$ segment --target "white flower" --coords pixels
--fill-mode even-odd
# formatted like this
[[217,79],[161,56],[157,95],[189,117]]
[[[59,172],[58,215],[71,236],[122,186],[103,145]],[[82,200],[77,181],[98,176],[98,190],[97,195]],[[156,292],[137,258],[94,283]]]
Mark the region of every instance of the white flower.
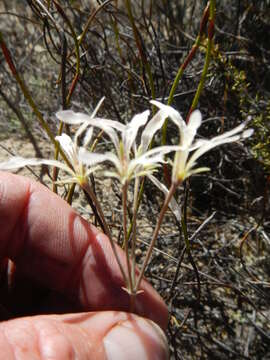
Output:
[[200,111],[196,109],[191,115],[187,125],[179,113],[171,107],[154,100],[150,102],[166,113],[177,126],[179,130],[180,140],[180,150],[176,151],[173,165],[172,178],[172,182],[177,183],[183,181],[193,174],[210,170],[206,167],[195,168],[196,162],[203,154],[215,147],[223,144],[237,141],[242,138],[246,138],[252,135],[254,129],[248,129],[243,131],[247,123],[244,123],[229,131],[221,135],[215,137],[209,140],[202,140],[194,141],[197,131],[201,124],[202,118]]
[[[70,124],[84,124],[80,126],[93,126],[102,129],[110,138],[117,153],[108,152],[103,155],[104,161],[108,161],[113,164],[114,170],[110,172],[105,172],[105,175],[115,177],[123,184],[138,176],[143,176],[153,172],[156,167],[164,161],[163,156],[168,153],[179,149],[179,147],[173,146],[163,146],[148,150],[149,145],[155,133],[163,124],[168,115],[163,110],[159,111],[148,123],[142,133],[141,138],[141,142],[138,149],[136,145],[136,139],[139,129],[146,124],[150,112],[147,110],[142,113],[135,115],[127,126],[117,121],[100,118],[92,118],[85,114],[77,113],[70,111],[62,111],[56,115],[64,122]],[[97,154],[89,152],[85,149],[80,149],[79,157],[84,164],[90,165]],[[122,135],[119,137],[118,132]]]
[[[12,170],[24,167],[25,166],[33,166],[44,165],[53,166],[65,171],[70,177],[57,183],[77,183],[81,185],[87,182],[87,179],[90,174],[97,169],[96,165],[104,160],[104,155],[100,154],[94,154],[91,163],[89,161],[88,165],[83,164],[79,157],[80,152],[87,146],[88,146],[92,138],[93,128],[88,129],[83,123],[76,132],[73,141],[67,134],[63,134],[55,138],[59,143],[69,162],[69,165],[57,160],[34,158],[13,157],[8,161],[0,163],[0,170]],[[87,130],[83,142],[83,147],[78,147],[78,139],[87,128]],[[99,103],[90,117],[91,118],[95,116],[103,100],[103,98]]]

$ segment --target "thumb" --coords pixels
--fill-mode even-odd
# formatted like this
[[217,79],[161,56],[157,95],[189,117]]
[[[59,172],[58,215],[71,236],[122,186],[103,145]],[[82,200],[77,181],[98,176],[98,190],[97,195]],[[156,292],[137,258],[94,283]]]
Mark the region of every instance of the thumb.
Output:
[[154,323],[150,320],[139,317],[133,314],[114,311],[107,311],[103,312],[98,312],[62,315],[55,315],[28,317],[8,321],[0,324],[0,339],[1,357],[7,360],[14,359],[42,360],[49,359],[67,360],[71,359],[86,360],[110,360],[114,359],[121,360],[127,359],[134,360],[168,359],[168,348],[165,336],[161,329]]

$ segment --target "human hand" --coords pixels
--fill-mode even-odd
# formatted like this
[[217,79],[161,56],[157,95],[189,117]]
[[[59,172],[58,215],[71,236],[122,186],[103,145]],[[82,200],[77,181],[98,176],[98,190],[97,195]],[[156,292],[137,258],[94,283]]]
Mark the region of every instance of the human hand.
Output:
[[[0,323],[0,359],[38,359],[66,359],[137,359],[168,359],[166,338],[160,328],[166,329],[168,318],[168,311],[163,301],[151,286],[144,280],[141,285],[142,293],[137,296],[135,306],[136,315],[129,313],[129,295],[120,288],[124,285],[107,237],[83,219],[63,200],[41,185],[24,177],[0,172],[0,258],[2,262],[2,276],[0,290],[0,303],[10,312],[13,319]],[[4,266],[6,257],[15,263],[12,282],[8,287],[3,279]],[[124,259],[121,249],[119,255]]]

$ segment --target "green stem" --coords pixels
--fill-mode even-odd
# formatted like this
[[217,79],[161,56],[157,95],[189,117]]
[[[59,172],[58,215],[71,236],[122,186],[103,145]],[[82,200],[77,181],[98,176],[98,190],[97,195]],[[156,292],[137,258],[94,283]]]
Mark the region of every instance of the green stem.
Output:
[[123,267],[120,260],[118,253],[116,249],[116,246],[112,238],[111,232],[106,221],[105,217],[99,202],[97,199],[88,182],[85,182],[80,184],[83,190],[85,190],[93,201],[95,205],[100,217],[102,220],[105,230],[105,232],[108,237],[113,253],[119,267],[121,274],[122,274],[125,285],[129,284],[128,283],[128,280]]
[[134,293],[133,292],[133,284],[131,274],[131,269],[129,255],[129,243],[127,235],[127,194],[128,184],[126,181],[122,188],[122,204],[123,218],[123,222],[124,242],[124,249],[126,257],[126,261],[128,272],[128,279],[127,288],[130,294]]
[[132,280],[133,284],[135,284],[136,276],[135,268],[136,264],[135,258],[136,242],[137,236],[136,231],[136,227],[137,213],[139,205],[139,195],[138,197],[139,192],[139,188],[140,178],[136,176],[135,180],[134,189],[133,208],[133,214],[131,228],[132,226],[132,230],[131,249],[131,253],[132,267],[131,272]]
[[151,255],[161,226],[166,212],[171,199],[178,185],[177,183],[172,183],[172,184],[166,197],[161,210],[159,216],[150,244],[148,249],[142,266],[140,272],[135,288],[135,294],[139,290],[140,284],[144,274],[147,265]]
[[[209,2],[208,2],[204,10],[203,15],[201,20],[199,33],[189,53],[180,67],[175,78],[169,94],[167,104],[170,105],[172,104],[174,95],[180,81],[186,68],[190,62],[191,62],[195,55],[201,43],[201,39],[203,35],[209,16],[209,10],[210,6]],[[162,145],[166,145],[167,141],[166,139],[167,131],[167,127],[168,121],[167,119],[164,123],[162,130]]]
[[193,269],[194,270],[197,281],[198,287],[198,294],[197,299],[198,303],[200,301],[201,289],[199,273],[195,262],[192,255],[190,242],[188,234],[187,223],[187,203],[189,190],[188,183],[186,183],[185,190],[185,195],[181,220],[181,225],[184,238],[185,245],[189,260]]
[[210,62],[213,45],[214,28],[215,14],[215,0],[211,0],[210,2],[210,6],[208,24],[208,35],[206,53],[205,61],[204,65],[199,84],[190,108],[187,118],[187,123],[189,120],[189,118],[191,114],[195,109],[197,107],[200,96],[205,84],[206,77],[207,75]]

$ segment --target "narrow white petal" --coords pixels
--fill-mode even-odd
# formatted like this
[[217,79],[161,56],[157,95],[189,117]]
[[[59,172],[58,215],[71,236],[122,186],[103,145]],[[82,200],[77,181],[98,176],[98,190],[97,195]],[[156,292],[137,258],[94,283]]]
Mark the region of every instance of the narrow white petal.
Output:
[[128,155],[135,140],[139,129],[141,126],[145,125],[148,119],[150,112],[151,111],[147,110],[142,113],[135,115],[130,122],[126,125],[125,129],[122,134],[123,138],[123,142],[125,151],[126,151],[126,155]]
[[187,126],[190,128],[194,129],[196,134],[198,128],[200,127],[202,120],[202,116],[200,111],[198,110],[196,110],[192,112],[190,116],[189,121]]
[[85,175],[87,177],[91,174],[95,172],[96,172],[102,168],[101,166],[97,165],[95,166],[89,167],[86,172]]
[[162,110],[159,110],[153,117],[146,126],[142,133],[141,140],[141,150],[143,153],[147,150],[152,139],[155,134],[163,125],[167,117],[167,113]]
[[170,117],[173,122],[177,125],[179,129],[186,125],[182,117],[178,111],[177,111],[172,107],[164,104],[155,100],[152,100],[149,102],[165,112],[167,115],[167,117]]
[[96,115],[101,106],[105,99],[105,97],[102,97],[100,101],[98,103],[96,107],[92,113],[91,116],[91,118],[94,118]]
[[27,166],[34,166],[45,165],[54,166],[63,170],[73,175],[74,175],[74,173],[68,166],[63,163],[59,162],[61,161],[47,159],[31,158],[13,157],[8,160],[8,161],[0,163],[0,169],[3,170],[13,170],[21,168]]
[[155,166],[159,163],[160,163],[164,162],[163,157],[166,154],[170,152],[179,150],[179,146],[173,146],[167,145],[169,146],[161,146],[150,150],[144,153],[140,156],[138,156],[131,160],[129,166],[130,169],[133,169],[138,166],[147,166],[151,165]]
[[247,123],[243,123],[233,129],[211,139],[211,141],[223,139],[230,137],[240,132],[245,128],[246,124]]
[[74,111],[70,110],[61,110],[56,113],[56,117],[61,121],[67,124],[73,125],[77,125],[85,122],[91,120],[91,118],[89,115],[82,113],[75,113]]
[[80,148],[79,151],[79,158],[82,162],[88,166],[92,166],[107,161],[112,163],[115,167],[120,174],[122,171],[122,166],[118,158],[114,153],[108,152],[104,154],[97,153],[93,153],[88,151],[84,148]]
[[160,146],[149,150],[140,156],[143,157],[149,157],[155,155],[157,153],[163,154],[161,155],[167,154],[174,151],[178,151],[181,150],[181,146],[173,145],[166,145],[164,146]]
[[60,136],[56,136],[55,138],[59,143],[62,149],[70,161],[72,165],[76,166],[78,165],[78,161],[76,147],[72,140],[68,135],[64,133]]
[[107,153],[104,154],[91,152],[82,147],[79,148],[78,158],[85,164],[90,167],[103,162],[110,160],[110,158]]
[[147,157],[148,156],[141,156],[134,159],[130,161],[129,166],[129,172],[134,170],[136,167],[141,166],[145,167],[150,166],[155,166],[160,163],[164,162],[164,159],[162,154],[158,153],[158,154]]
[[210,171],[211,169],[207,167],[202,167],[189,171],[191,172],[188,172],[185,178],[186,178],[192,175],[204,172]]
[[93,132],[93,127],[90,127],[87,131],[83,140],[83,147],[87,147],[90,143],[92,138]]
[[103,118],[95,117],[97,118],[91,119],[90,124],[91,125],[98,127],[101,125],[103,126],[107,126],[122,132],[123,131],[125,130],[125,125],[117,121]]
[[244,138],[244,139],[249,137],[252,136],[253,132],[254,134],[254,129],[250,128],[252,129],[248,129],[243,132],[241,137]]
[[77,147],[78,143],[78,139],[88,127],[90,127],[89,123],[90,122],[86,121],[82,123],[77,130],[74,136],[74,142],[76,145]]
[[219,138],[217,137],[210,140],[195,151],[188,161],[186,167],[186,171],[188,172],[194,165],[197,159],[203,155],[203,154],[220,145],[237,141],[241,138],[240,137],[239,135],[237,135],[227,138]]
[[110,138],[114,145],[117,151],[119,151],[119,138],[115,130],[124,131],[125,127],[125,125],[124,125],[119,122],[107,119],[99,118],[93,118],[95,119],[91,119],[88,123],[90,126],[94,126],[99,128],[105,132]]

